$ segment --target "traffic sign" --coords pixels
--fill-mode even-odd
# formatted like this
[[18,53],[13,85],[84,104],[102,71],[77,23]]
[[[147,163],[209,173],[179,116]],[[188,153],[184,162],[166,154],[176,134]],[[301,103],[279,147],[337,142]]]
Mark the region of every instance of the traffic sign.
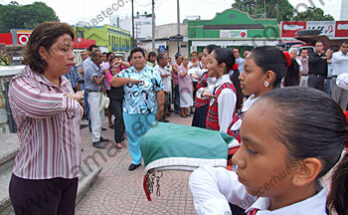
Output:
[[160,51],[158,52],[163,52],[167,49],[166,48],[164,45],[160,45],[158,50]]

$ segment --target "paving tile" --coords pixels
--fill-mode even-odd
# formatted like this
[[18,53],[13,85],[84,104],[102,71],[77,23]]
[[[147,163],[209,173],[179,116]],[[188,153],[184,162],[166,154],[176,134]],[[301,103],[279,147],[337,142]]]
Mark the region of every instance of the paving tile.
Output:
[[[179,171],[165,171],[160,181],[160,188],[161,196],[152,195],[152,202],[147,201],[143,188],[144,167],[143,165],[131,172],[127,170],[131,160],[127,146],[120,150],[115,148],[112,144],[108,144],[106,149],[98,150],[92,147],[91,140],[91,135],[86,127],[81,130],[83,154],[82,161],[88,163],[100,165],[103,169],[96,183],[76,207],[76,215],[156,215],[196,215],[192,200],[192,196],[188,186],[188,179],[191,172]],[[191,125],[192,117],[186,118],[182,118],[177,115],[172,114],[168,119],[173,123]],[[113,139],[113,131],[109,128],[103,132],[103,136],[109,139]],[[103,127],[108,128],[106,122]],[[84,120],[82,124],[88,124]],[[91,159],[93,156],[95,160]]]

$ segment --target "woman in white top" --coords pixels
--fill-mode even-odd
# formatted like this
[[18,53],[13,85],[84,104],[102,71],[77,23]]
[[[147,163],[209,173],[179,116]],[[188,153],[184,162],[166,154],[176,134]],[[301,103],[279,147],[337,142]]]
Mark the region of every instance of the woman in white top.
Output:
[[[245,209],[248,215],[269,215],[273,214],[282,215],[294,214],[299,215],[306,215],[310,214],[321,215],[327,214],[326,201],[326,190],[320,180],[339,160],[345,145],[347,134],[345,117],[339,106],[324,93],[311,88],[288,87],[274,90],[262,96],[245,114],[241,128],[241,134],[242,142],[241,147],[233,157],[233,161],[238,167],[235,173],[224,168],[202,167],[191,174],[190,181],[190,187],[198,214],[231,214],[229,202]],[[348,178],[347,163],[348,156],[345,156],[334,174],[337,179],[338,184],[333,184],[335,192],[335,198],[330,203],[339,214],[347,214],[348,209],[345,204],[347,200],[347,189],[346,182]]]

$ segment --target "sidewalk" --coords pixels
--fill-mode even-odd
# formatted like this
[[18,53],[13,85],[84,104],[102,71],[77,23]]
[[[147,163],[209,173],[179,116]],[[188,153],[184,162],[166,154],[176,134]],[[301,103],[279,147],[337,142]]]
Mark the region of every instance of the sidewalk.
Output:
[[[152,202],[148,202],[143,189],[144,165],[131,172],[127,170],[130,163],[130,155],[127,147],[119,150],[109,144],[106,149],[98,150],[91,146],[91,136],[87,128],[83,128],[81,131],[83,154],[82,161],[91,164],[96,164],[104,167],[96,183],[76,207],[76,215],[164,215],[187,215],[196,214],[192,199],[192,196],[188,186],[188,179],[191,172],[175,171],[165,171],[160,181],[160,196],[156,197],[156,186],[152,195]],[[191,125],[192,117],[186,118],[181,118],[177,115],[172,114],[168,119],[173,123]],[[108,128],[108,130],[103,132],[103,136],[113,141],[113,130]],[[88,124],[84,120],[81,124]],[[102,127],[107,127],[107,123]]]

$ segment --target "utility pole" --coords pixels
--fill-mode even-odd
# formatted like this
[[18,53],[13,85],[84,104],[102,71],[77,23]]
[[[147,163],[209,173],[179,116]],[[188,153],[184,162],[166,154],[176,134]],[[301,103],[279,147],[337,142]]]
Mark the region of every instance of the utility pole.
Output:
[[[180,13],[179,0],[177,0],[177,27],[178,37],[180,34]],[[180,53],[180,45],[181,47],[180,42],[180,40],[178,40],[177,42],[178,50],[179,55]]]
[[152,0],[152,51],[155,51],[155,11],[154,13],[155,2],[156,1]]
[[132,50],[135,46],[135,39],[134,34],[135,36],[134,31],[134,0],[131,0],[132,6],[132,40],[131,42]]
[[266,11],[267,13],[266,6],[266,0],[264,0],[264,18],[268,18],[267,17]]

